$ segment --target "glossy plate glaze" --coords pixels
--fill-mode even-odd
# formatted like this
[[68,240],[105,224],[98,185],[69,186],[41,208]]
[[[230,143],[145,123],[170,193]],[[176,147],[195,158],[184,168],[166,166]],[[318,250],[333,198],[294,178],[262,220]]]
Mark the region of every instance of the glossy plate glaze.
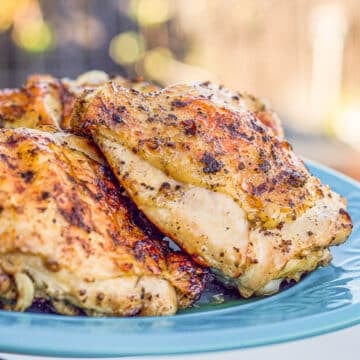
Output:
[[334,258],[330,266],[319,269],[307,276],[298,284],[271,297],[249,300],[236,300],[228,298],[221,304],[202,300],[196,307],[180,313],[175,316],[151,318],[103,318],[69,317],[46,314],[0,312],[0,351],[55,356],[85,356],[83,357],[184,353],[221,350],[262,345],[287,341],[325,333],[360,323],[360,184],[324,167],[308,162],[310,170],[323,181],[348,199],[348,207],[354,223],[354,228],[351,238],[343,245],[332,249]]

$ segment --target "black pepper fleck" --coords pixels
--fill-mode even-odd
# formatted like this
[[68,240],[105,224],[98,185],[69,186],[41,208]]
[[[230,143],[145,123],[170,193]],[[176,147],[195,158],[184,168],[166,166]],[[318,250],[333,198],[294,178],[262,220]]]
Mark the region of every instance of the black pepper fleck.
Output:
[[204,174],[205,173],[209,173],[214,174],[220,171],[224,166],[224,164],[220,161],[216,160],[214,156],[208,152],[205,152],[203,156],[200,161],[206,165],[203,169]]
[[21,172],[20,175],[25,182],[28,183],[32,181],[34,177],[34,175],[35,175],[33,171],[29,170],[30,171]]
[[116,113],[112,115],[112,119],[115,123],[119,123],[118,124],[123,122],[123,120],[121,116],[118,114]]

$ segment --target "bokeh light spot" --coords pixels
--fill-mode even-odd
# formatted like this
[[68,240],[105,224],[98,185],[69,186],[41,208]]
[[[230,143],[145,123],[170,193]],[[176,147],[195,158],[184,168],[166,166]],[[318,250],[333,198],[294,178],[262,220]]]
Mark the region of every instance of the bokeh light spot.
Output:
[[130,13],[137,21],[140,25],[145,26],[149,26],[163,23],[169,20],[173,15],[173,8],[171,2],[168,0],[132,0],[130,4]]
[[144,40],[142,36],[138,33],[131,31],[129,32],[125,32],[118,35],[113,38],[110,43],[109,50],[110,57],[117,63],[122,64],[131,64],[136,62],[142,57],[144,50]]
[[171,51],[167,48],[159,47],[146,52],[144,59],[144,69],[148,77],[155,80],[159,81],[163,81],[168,72],[172,62],[173,58]]
[[14,19],[16,15],[19,11],[20,10],[29,5],[29,1],[25,0],[0,0],[0,33],[5,31],[9,29],[13,23]]
[[16,44],[20,47],[27,51],[32,52],[42,52],[48,49],[52,45],[53,39],[52,32],[49,26],[46,22],[39,20],[35,20],[37,21],[28,22],[22,26],[16,27],[13,32],[13,37]]

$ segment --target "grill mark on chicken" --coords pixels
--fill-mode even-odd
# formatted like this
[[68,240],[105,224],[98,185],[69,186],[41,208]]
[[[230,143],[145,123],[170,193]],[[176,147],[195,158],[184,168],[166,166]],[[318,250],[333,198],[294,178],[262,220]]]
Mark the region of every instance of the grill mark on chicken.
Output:
[[[65,206],[68,204],[61,204],[65,201],[60,201],[58,205],[60,213],[68,222],[75,226],[82,228],[89,233],[94,230],[94,226],[88,219],[90,216],[90,210],[84,203],[82,204],[77,203],[73,206]],[[74,200],[80,200],[75,197]]]
[[9,158],[6,154],[0,153],[0,157],[2,161],[6,162],[6,163],[9,167],[9,168],[13,170],[16,169],[16,166],[10,162],[12,161],[9,160]]

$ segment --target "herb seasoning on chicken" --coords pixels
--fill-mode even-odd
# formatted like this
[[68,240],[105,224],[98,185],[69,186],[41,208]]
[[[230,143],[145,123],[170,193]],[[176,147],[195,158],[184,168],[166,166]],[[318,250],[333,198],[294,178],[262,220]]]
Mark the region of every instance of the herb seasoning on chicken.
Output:
[[[349,236],[352,226],[345,200],[310,174],[301,160],[292,151],[291,146],[283,139],[283,132],[276,114],[254,96],[238,94],[206,83],[193,85],[181,84],[170,86],[155,93],[145,94],[128,90],[115,83],[110,83],[82,97],[75,104],[71,127],[78,132],[92,137],[102,151],[118,179],[138,206],[156,226],[173,239],[199,263],[211,267],[225,283],[238,287],[241,294],[246,297],[256,294],[269,294],[278,291],[282,279],[299,280],[302,274],[314,270],[317,266],[328,264],[331,259],[330,246],[342,243]],[[120,106],[124,109],[121,123],[112,121]],[[164,183],[168,184],[164,192]]]

